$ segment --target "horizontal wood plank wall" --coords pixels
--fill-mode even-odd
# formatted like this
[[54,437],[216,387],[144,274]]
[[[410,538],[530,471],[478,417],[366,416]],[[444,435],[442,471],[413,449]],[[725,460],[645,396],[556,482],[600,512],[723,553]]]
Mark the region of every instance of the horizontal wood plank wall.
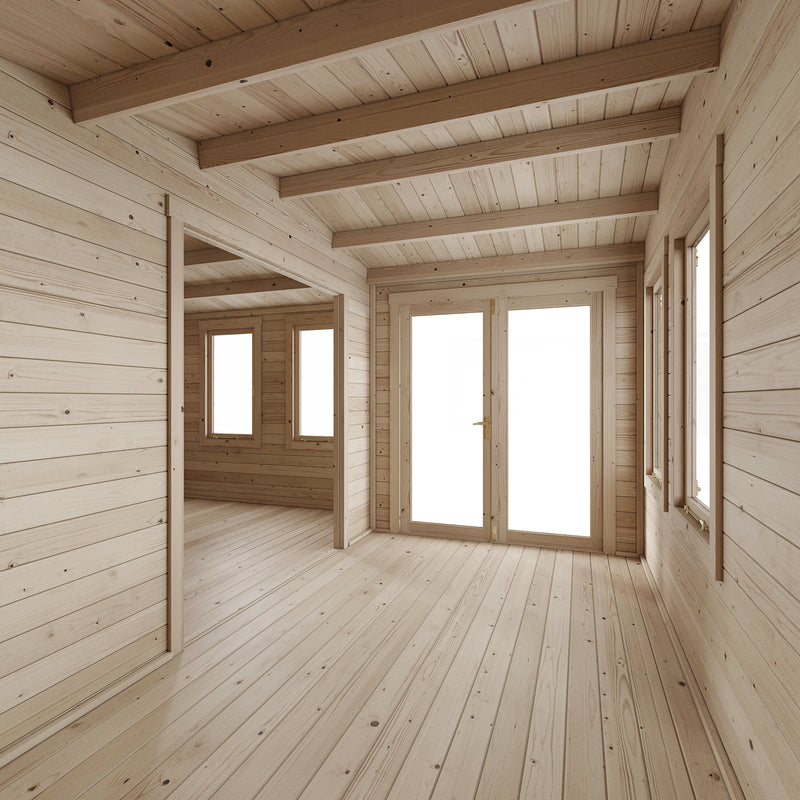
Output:
[[[634,266],[615,269],[567,270],[504,279],[504,283],[537,281],[605,275],[616,275],[618,279],[616,325],[617,346],[616,369],[616,424],[617,432],[615,449],[616,469],[616,553],[632,555],[637,553],[636,493],[637,489],[636,462],[636,391],[636,275]],[[390,515],[389,453],[390,441],[390,324],[388,295],[393,291],[392,287],[378,286],[375,295],[375,481],[376,530],[388,531]],[[486,280],[474,279],[447,283],[425,284],[425,288],[442,288],[491,284]],[[415,287],[397,287],[397,292]]]
[[648,273],[656,271],[663,236],[683,237],[692,225],[691,213],[712,175],[715,135],[725,135],[724,182],[723,403],[724,581],[713,581],[711,546],[674,506],[662,513],[659,496],[648,490],[646,520],[646,558],[748,798],[776,800],[800,797],[800,489],[800,235],[797,222],[800,203],[800,78],[796,54],[800,49],[800,6],[792,0],[735,3],[723,30],[722,63],[718,73],[696,81],[684,104],[682,137],[672,143],[661,191],[662,209],[651,227],[647,243]]
[[[294,202],[278,201],[276,185],[262,173],[245,168],[200,174],[193,143],[133,118],[96,127],[72,124],[66,88],[0,59],[0,442],[0,484],[0,652],[0,763],[56,725],[65,724],[94,698],[166,651],[166,602],[167,326],[165,193],[193,209],[206,231],[241,243],[243,250],[328,292],[346,294],[354,311],[351,337],[358,346],[367,341],[368,294],[364,266],[344,254],[331,253],[328,230]],[[368,481],[368,421],[360,363],[348,374],[360,403],[351,409],[348,447],[367,457],[353,463],[352,486]],[[350,535],[360,535],[369,527],[367,508],[355,497],[349,510]]]
[[[287,370],[287,321],[302,316],[302,323],[334,324],[330,305],[313,312],[307,305],[295,312],[290,308],[271,308],[245,314],[191,314],[185,316],[185,442],[185,496],[190,498],[230,500],[312,508],[333,509],[333,445],[327,442],[300,449],[286,445]],[[242,448],[203,447],[200,443],[200,384],[202,368],[202,342],[197,327],[201,320],[229,318],[241,319],[245,323],[253,316],[261,320],[261,348],[262,362],[261,385],[261,446]]]

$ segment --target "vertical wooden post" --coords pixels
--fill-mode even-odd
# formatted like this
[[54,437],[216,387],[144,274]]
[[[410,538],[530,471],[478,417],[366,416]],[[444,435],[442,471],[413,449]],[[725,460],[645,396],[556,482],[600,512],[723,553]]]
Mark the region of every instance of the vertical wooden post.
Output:
[[644,483],[647,470],[645,435],[645,352],[647,345],[647,330],[645,320],[644,264],[640,261],[636,266],[636,312],[635,316],[637,349],[636,356],[636,438],[638,442],[636,462],[636,518],[637,552],[643,555],[645,546],[644,535],[645,522],[644,515]]
[[334,481],[334,547],[340,549],[346,548],[349,544],[347,526],[347,372],[348,360],[347,356],[346,301],[345,295],[339,294],[334,299],[334,454],[335,458]]
[[[617,289],[616,285],[612,288],[605,288],[602,293],[602,327],[601,331],[602,345],[601,362],[602,368],[602,522],[603,553],[615,554],[617,550],[616,462],[617,430],[616,416],[617,412],[616,399],[617,380],[616,375],[616,325]],[[596,305],[593,309],[593,315],[597,310]],[[596,336],[598,332],[594,331],[592,336]]]
[[723,581],[723,540],[724,534],[722,477],[723,463],[723,413],[722,409],[723,391],[723,344],[722,340],[723,322],[723,224],[724,220],[723,181],[724,135],[718,134],[716,138],[715,161],[711,182],[710,225],[711,315],[710,357],[711,363],[710,388],[711,398],[711,428],[710,525],[714,551],[714,577],[716,581]]
[[376,316],[377,288],[372,284],[369,288],[369,326],[369,427],[370,445],[369,504],[369,525],[373,531],[377,526],[377,488],[376,471],[377,457],[376,430],[377,426],[376,415],[376,337],[377,323]]
[[669,512],[669,419],[669,378],[671,366],[669,362],[669,332],[670,306],[670,286],[671,278],[669,266],[669,237],[665,235],[662,271],[662,299],[663,303],[662,322],[663,331],[662,340],[662,366],[663,372],[662,395],[662,405],[663,411],[662,428],[658,433],[662,438],[662,511]]
[[167,490],[168,536],[167,553],[168,567],[168,634],[167,649],[175,654],[183,650],[184,630],[184,592],[183,587],[184,541],[184,224],[182,219],[171,215],[168,195],[166,205],[168,220],[167,240],[168,252],[168,453],[168,486]]

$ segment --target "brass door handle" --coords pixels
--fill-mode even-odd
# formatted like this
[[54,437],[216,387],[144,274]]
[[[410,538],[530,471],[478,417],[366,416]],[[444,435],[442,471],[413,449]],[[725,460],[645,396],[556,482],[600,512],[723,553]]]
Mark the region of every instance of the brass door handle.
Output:
[[491,423],[492,425],[491,417],[486,417],[481,421],[473,423],[473,426],[484,426],[484,439],[491,439]]

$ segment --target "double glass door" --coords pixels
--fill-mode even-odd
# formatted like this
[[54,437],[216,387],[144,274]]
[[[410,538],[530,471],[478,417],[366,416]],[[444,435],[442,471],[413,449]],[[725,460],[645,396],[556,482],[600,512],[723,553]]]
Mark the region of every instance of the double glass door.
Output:
[[421,304],[412,296],[407,305],[396,305],[396,332],[405,343],[397,349],[395,415],[399,437],[395,476],[398,486],[396,530],[497,541],[602,549],[602,292],[574,291],[561,284],[541,287],[529,294],[451,300],[433,293]]

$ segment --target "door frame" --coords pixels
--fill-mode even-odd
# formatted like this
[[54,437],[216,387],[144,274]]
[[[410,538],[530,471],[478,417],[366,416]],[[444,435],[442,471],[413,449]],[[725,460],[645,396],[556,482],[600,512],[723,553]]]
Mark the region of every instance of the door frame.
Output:
[[[616,490],[615,486],[616,412],[616,276],[596,277],[396,292],[389,294],[390,318],[390,532],[485,540],[508,543],[614,552],[616,545]],[[592,405],[598,416],[593,432],[592,454],[600,469],[593,470],[592,501],[593,522],[591,538],[506,531],[503,486],[506,467],[504,392],[485,392],[485,415],[493,419],[492,437],[485,448],[484,467],[490,477],[484,481],[484,527],[461,529],[457,526],[412,523],[410,517],[410,393],[411,358],[410,321],[412,314],[456,313],[475,310],[480,303],[486,303],[491,335],[486,337],[484,347],[485,371],[490,377],[490,389],[501,387],[507,374],[507,341],[501,335],[501,327],[506,324],[509,306],[568,296],[575,302],[592,306],[592,363],[600,378],[593,382]]]
[[[167,496],[167,651],[174,654],[183,651],[184,641],[184,385],[184,235],[188,233],[212,245],[261,263],[270,271],[280,271],[279,267],[249,252],[243,252],[231,237],[209,234],[199,220],[193,206],[172,195],[165,195],[165,208],[167,236]],[[346,329],[347,299],[344,294],[335,294],[325,287],[310,283],[314,287],[333,295],[334,326],[334,448],[333,547],[340,549],[348,546],[347,523],[347,482],[346,477],[347,455],[346,433],[347,383],[346,379],[347,349]]]

